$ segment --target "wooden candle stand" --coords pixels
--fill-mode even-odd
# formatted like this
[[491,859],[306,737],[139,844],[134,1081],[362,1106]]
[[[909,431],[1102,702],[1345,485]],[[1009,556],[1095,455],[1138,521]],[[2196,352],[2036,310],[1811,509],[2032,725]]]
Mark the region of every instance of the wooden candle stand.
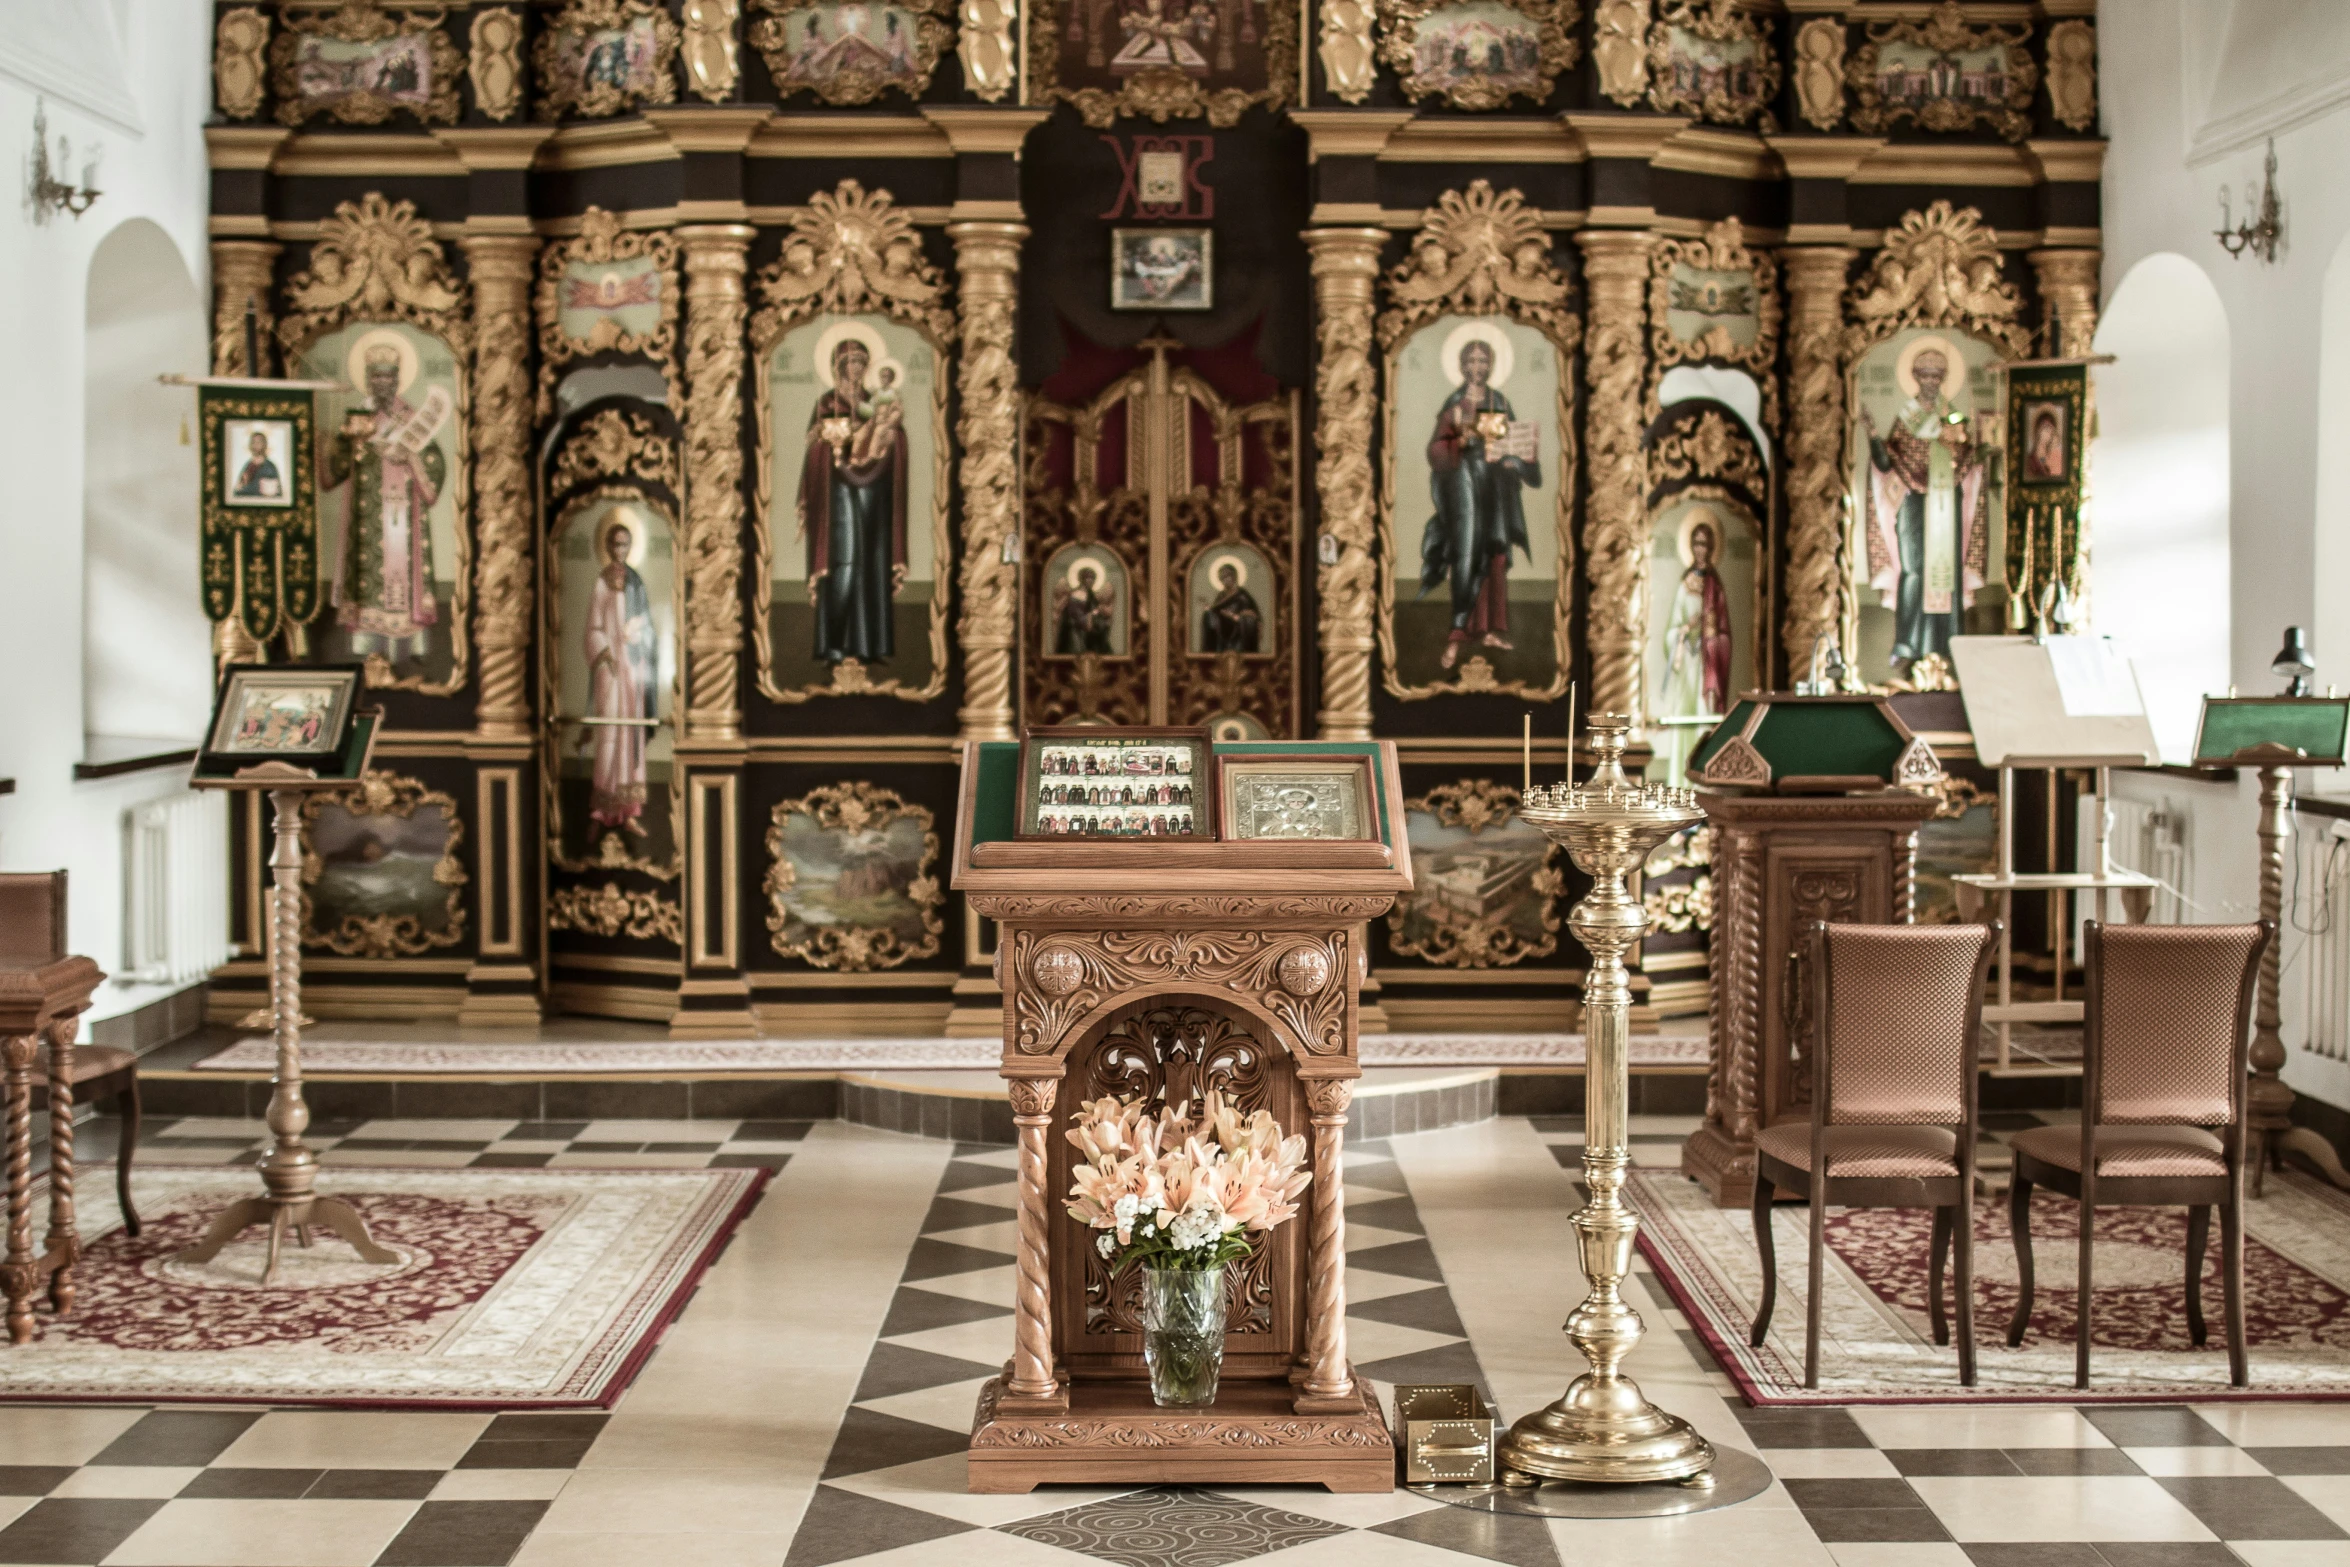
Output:
[[[1389,1491],[1395,1482],[1393,1442],[1375,1397],[1356,1378],[1346,1355],[1343,1138],[1358,1062],[1359,986],[1368,967],[1362,927],[1412,885],[1408,858],[1392,844],[1404,821],[1392,749],[1382,745],[1380,775],[1388,842],[1029,843],[959,834],[954,879],[976,913],[999,921],[997,977],[1004,994],[1004,1060],[1019,1141],[1018,1253],[1014,1355],[980,1393],[968,1458],[973,1492],[1027,1492],[1040,1483],[1319,1483],[1335,1491]],[[1077,1103],[1109,1094],[1175,1102],[1211,1089],[1310,1138],[1312,1178],[1303,1212],[1229,1274],[1224,1370],[1218,1401],[1204,1410],[1155,1407],[1141,1352],[1139,1270],[1112,1279],[1087,1230],[1064,1212],[1073,1151],[1062,1134]],[[966,748],[962,822],[986,821],[979,806],[982,746]]]

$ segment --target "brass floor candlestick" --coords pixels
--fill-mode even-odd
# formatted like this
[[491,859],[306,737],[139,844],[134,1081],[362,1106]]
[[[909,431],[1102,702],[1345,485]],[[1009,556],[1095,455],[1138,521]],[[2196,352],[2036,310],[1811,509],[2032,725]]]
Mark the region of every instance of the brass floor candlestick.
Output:
[[178,1254],[178,1262],[205,1264],[248,1225],[268,1223],[270,1234],[262,1284],[273,1282],[288,1230],[306,1248],[311,1226],[324,1226],[345,1240],[370,1264],[397,1263],[401,1256],[372,1242],[360,1214],[347,1202],[315,1193],[318,1156],[302,1139],[311,1118],[303,1095],[300,1052],[300,872],[302,861],[299,824],[302,789],[272,788],[276,840],[270,862],[273,882],[269,947],[271,1006],[276,1053],[273,1093],[265,1116],[274,1140],[259,1169],[267,1194],[238,1200],[219,1216],[199,1242]]
[[1591,781],[1579,785],[1571,782],[1528,790],[1522,818],[1565,848],[1595,886],[1570,914],[1570,927],[1592,955],[1583,993],[1587,1070],[1584,1170],[1589,1199],[1573,1218],[1590,1293],[1568,1318],[1564,1332],[1590,1364],[1553,1405],[1517,1421],[1500,1450],[1505,1483],[1524,1486],[1546,1479],[1624,1483],[1675,1481],[1710,1486],[1714,1449],[1688,1423],[1653,1406],[1620,1367],[1645,1333],[1639,1314],[1621,1298],[1622,1282],[1630,1270],[1638,1219],[1620,1200],[1628,1163],[1628,1049],[1630,993],[1624,955],[1645,931],[1646,913],[1626,883],[1656,845],[1704,817],[1691,791],[1629,780],[1621,766],[1630,720],[1618,715],[1592,714],[1588,734],[1598,762]]

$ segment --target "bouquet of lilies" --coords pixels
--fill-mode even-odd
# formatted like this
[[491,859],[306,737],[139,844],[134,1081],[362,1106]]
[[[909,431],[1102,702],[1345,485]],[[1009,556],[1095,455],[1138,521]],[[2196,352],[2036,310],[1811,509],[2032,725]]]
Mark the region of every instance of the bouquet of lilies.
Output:
[[1081,1104],[1068,1137],[1078,1153],[1067,1212],[1098,1233],[1097,1248],[1116,1274],[1137,1261],[1158,1268],[1214,1270],[1251,1254],[1255,1240],[1297,1214],[1297,1198],[1310,1182],[1304,1136],[1285,1137],[1271,1114],[1260,1109],[1245,1118],[1211,1090],[1197,1119],[1187,1116],[1188,1102],[1153,1113],[1136,1100],[1108,1096]]

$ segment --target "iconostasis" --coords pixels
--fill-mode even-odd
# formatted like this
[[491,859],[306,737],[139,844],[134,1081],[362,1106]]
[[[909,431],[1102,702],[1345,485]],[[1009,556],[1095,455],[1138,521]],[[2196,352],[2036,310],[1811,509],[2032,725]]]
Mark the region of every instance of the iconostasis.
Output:
[[[1582,956],[1562,922],[1580,877],[1517,813],[1528,729],[1537,774],[1563,766],[1568,709],[1635,713],[1653,773],[1675,777],[1705,725],[1742,691],[1831,672],[1892,691],[1953,773],[1920,855],[1933,889],[1989,852],[1990,807],[1947,656],[1951,636],[2026,624],[2079,583],[2080,525],[2010,526],[2006,365],[2084,354],[2095,323],[2100,169],[2090,0],[1832,6],[1702,0],[600,0],[218,6],[212,146],[216,368],[330,382],[308,423],[223,425],[230,496],[314,499],[314,534],[225,521],[203,585],[222,661],[359,662],[386,720],[367,787],[308,807],[305,998],[319,1015],[520,1023],[564,1013],[664,1022],[680,1035],[997,1028],[991,931],[944,889],[960,744],[1039,724],[1205,726],[1222,739],[1393,738],[1402,761],[1418,887],[1372,930],[1376,1012],[1395,1027],[1571,1025]],[[1651,860],[1638,995],[1650,1018],[1703,1012],[1713,888],[1702,831]],[[246,816],[237,843],[241,957],[216,980],[215,1014],[238,1017],[261,995],[262,824]],[[2069,404],[2037,423],[2017,484],[2076,468],[2090,410]]]

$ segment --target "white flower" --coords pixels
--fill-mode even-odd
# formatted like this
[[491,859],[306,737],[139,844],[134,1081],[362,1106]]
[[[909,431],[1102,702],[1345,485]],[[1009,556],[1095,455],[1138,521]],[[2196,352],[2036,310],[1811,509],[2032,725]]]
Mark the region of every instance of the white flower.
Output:
[[1113,1215],[1119,1227],[1124,1228],[1131,1224],[1140,1209],[1140,1200],[1136,1195],[1129,1193],[1118,1197],[1113,1208]]
[[1097,1250],[1100,1256],[1106,1259],[1111,1257],[1115,1253],[1116,1245],[1113,1235],[1107,1232],[1103,1232],[1099,1236],[1097,1243]]
[[1169,1231],[1170,1238],[1177,1249],[1190,1250],[1212,1245],[1224,1231],[1224,1216],[1219,1207],[1208,1204],[1187,1211],[1176,1218]]

